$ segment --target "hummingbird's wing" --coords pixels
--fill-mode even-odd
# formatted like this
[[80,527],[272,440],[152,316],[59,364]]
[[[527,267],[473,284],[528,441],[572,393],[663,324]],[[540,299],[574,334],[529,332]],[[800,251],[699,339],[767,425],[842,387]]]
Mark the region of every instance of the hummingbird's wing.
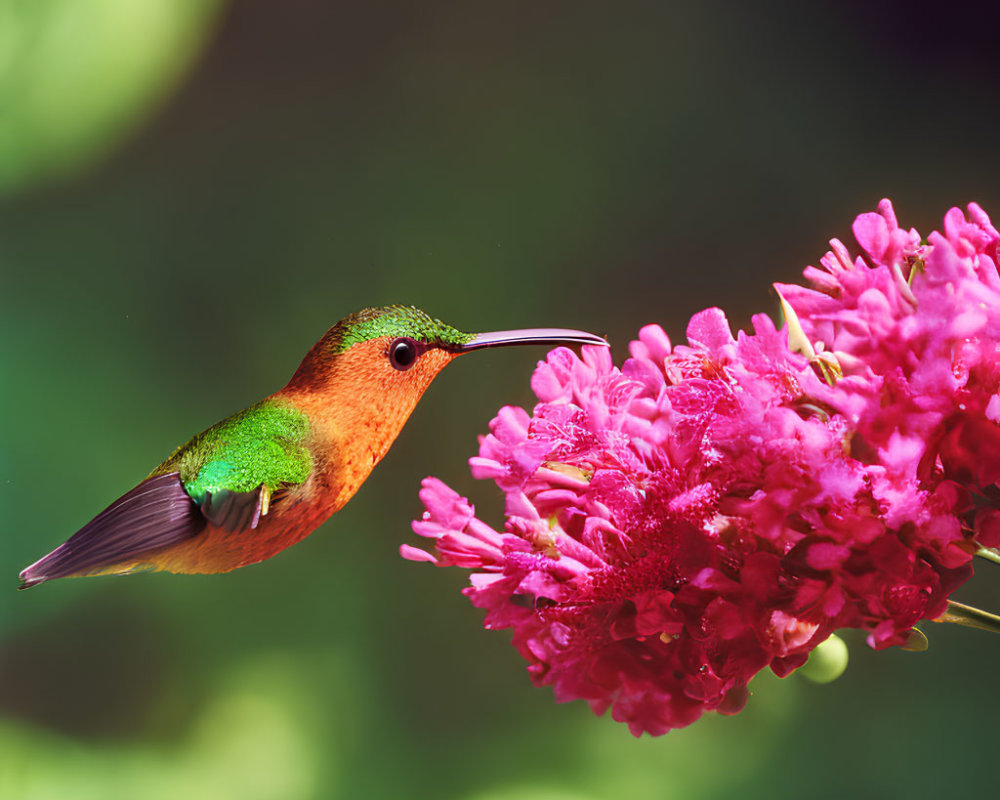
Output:
[[223,489],[213,492],[207,491],[200,507],[203,516],[211,523],[232,533],[257,528],[261,518],[269,512],[271,492],[263,483],[251,492],[242,492]]
[[196,436],[155,471],[178,469],[185,490],[211,524],[231,532],[256,529],[261,518],[269,513],[273,501],[278,503],[287,490],[303,483],[313,471],[313,457],[306,444],[310,431],[308,419],[299,411],[271,399],[238,413]]
[[161,549],[197,535],[206,527],[206,520],[185,490],[177,471],[148,478],[114,502],[56,549],[21,572],[21,589],[52,579],[74,575],[84,575],[105,571],[109,566],[134,558],[137,554]]
[[110,505],[62,545],[21,572],[21,589],[60,577],[139,571],[153,566],[144,559],[199,535],[210,525],[235,533],[252,532],[272,507],[279,507],[286,492],[307,480],[313,469],[313,458],[305,443],[309,434],[308,420],[300,412],[268,399],[214,425],[179,448],[145,480]]

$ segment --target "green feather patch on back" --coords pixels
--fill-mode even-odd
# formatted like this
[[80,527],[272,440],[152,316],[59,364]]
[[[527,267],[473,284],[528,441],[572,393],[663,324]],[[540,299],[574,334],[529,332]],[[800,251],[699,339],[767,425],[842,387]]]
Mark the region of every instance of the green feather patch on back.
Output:
[[263,484],[271,492],[284,485],[303,483],[313,468],[313,459],[305,443],[309,430],[308,418],[300,411],[276,400],[266,400],[228,418],[197,435],[154,471],[154,475],[177,470],[188,494],[198,503],[203,502],[207,492],[251,492]]
[[409,337],[422,342],[457,346],[471,341],[475,335],[460,331],[413,307],[391,306],[381,308],[365,309],[342,320],[329,332],[334,343],[333,352],[342,353],[354,345],[382,336],[399,337]]

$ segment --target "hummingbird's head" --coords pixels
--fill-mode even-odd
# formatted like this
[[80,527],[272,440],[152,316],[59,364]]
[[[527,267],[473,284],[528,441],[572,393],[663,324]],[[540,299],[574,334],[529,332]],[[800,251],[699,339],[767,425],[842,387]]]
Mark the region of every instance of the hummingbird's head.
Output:
[[339,321],[309,352],[283,392],[306,411],[319,432],[332,441],[345,469],[354,477],[341,488],[348,498],[391,445],[429,384],[448,363],[461,354],[484,348],[526,344],[607,344],[602,338],[580,331],[560,329],[533,329],[475,334],[462,332],[412,307],[390,306],[362,310]]
[[313,409],[314,416],[324,419],[334,428],[360,438],[369,438],[376,461],[395,437],[426,389],[440,371],[457,356],[479,349],[522,344],[584,344],[607,345],[602,338],[580,331],[560,329],[532,329],[475,334],[460,331],[413,307],[390,306],[359,311],[338,322],[308,353],[284,391],[299,398],[298,402]]
[[377,387],[377,391],[403,394],[416,393],[415,401],[440,370],[458,355],[484,348],[531,344],[580,344],[607,345],[604,339],[582,331],[562,329],[528,329],[475,334],[463,332],[413,307],[395,305],[361,310],[339,321],[309,352],[288,387],[326,389],[332,381],[340,388],[363,393]]
[[413,392],[421,393],[437,374],[475,336],[455,329],[415,308],[400,306],[362,309],[345,318],[332,327],[306,356],[289,385],[293,388],[312,388],[325,390],[335,383],[335,388],[362,394],[374,390],[380,393],[409,394]]

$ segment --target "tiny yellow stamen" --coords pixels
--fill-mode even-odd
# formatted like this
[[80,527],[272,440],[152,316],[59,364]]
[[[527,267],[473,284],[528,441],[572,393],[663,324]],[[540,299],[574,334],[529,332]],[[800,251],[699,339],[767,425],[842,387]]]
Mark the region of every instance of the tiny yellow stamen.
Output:
[[802,326],[797,314],[775,285],[775,290],[778,295],[782,313],[788,327],[788,335],[789,347],[792,351],[807,356],[811,361],[817,355]]
[[556,531],[560,530],[556,516],[551,516],[547,519],[549,531],[536,533],[532,542],[533,547],[547,557],[557,561],[562,556],[558,549]]
[[555,472],[577,479],[587,482],[590,481],[593,473],[580,467],[562,462],[547,461],[543,463],[543,467]]
[[796,312],[775,286],[775,290],[778,295],[782,313],[788,328],[788,343],[791,350],[807,357],[813,367],[831,387],[843,376],[843,371],[835,355],[831,352],[818,352],[807,336]]

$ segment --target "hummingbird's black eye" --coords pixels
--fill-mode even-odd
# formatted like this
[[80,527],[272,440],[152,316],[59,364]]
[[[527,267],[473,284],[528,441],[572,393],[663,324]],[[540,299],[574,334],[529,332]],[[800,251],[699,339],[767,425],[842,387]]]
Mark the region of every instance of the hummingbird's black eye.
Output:
[[389,349],[389,356],[390,362],[395,369],[402,371],[409,369],[415,362],[419,353],[417,343],[412,339],[405,337],[393,340]]

